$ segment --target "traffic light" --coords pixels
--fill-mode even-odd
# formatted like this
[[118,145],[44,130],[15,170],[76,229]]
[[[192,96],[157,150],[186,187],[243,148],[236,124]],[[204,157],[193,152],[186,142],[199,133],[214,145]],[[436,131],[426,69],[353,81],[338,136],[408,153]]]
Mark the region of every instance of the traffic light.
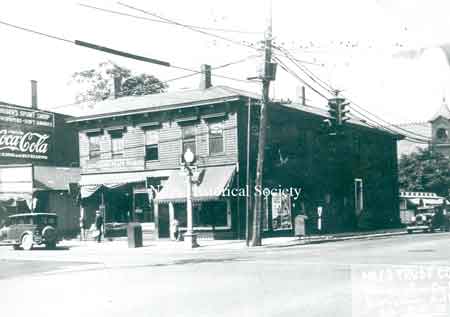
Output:
[[348,101],[347,103],[343,102],[344,103],[340,104],[340,116],[341,124],[343,124],[349,120],[350,119],[348,115],[348,113],[351,111],[348,109],[344,109],[349,105]]
[[338,135],[342,133],[342,126],[350,119],[348,116],[349,110],[345,108],[350,104],[347,102],[345,102],[345,98],[338,97],[338,92],[336,92],[336,97],[329,99],[328,104],[328,112],[331,118],[324,120],[324,126],[328,131],[328,135]]
[[340,126],[344,124],[345,122],[349,120],[348,114],[349,110],[344,108],[350,104],[345,102],[345,98],[336,97],[334,98],[329,99],[328,104],[329,109],[328,110],[329,115],[330,113],[331,120],[336,126]]

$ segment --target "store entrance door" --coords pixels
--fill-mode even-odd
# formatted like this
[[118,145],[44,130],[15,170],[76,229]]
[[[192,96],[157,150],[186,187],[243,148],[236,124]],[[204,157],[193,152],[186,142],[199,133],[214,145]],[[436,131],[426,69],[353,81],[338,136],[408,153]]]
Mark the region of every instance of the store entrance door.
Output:
[[158,226],[159,238],[168,238],[170,237],[169,216],[169,208],[167,204],[161,204],[159,205]]

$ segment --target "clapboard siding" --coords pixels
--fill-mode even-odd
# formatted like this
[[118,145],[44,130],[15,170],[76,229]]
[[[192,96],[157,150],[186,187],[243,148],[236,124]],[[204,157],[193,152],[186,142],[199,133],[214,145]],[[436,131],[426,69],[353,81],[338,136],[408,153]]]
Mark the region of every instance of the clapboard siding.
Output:
[[[127,169],[123,165],[115,164],[111,154],[111,136],[107,129],[113,126],[123,126],[124,154],[120,160],[143,160],[145,156],[145,128],[145,123],[158,121],[160,126],[151,128],[159,131],[159,159],[155,161],[146,161],[142,168],[153,170],[179,168],[182,152],[182,124],[178,120],[191,114],[175,112],[170,114],[165,113],[148,116],[142,115],[132,121],[128,118],[123,120],[116,119],[112,122],[92,122],[83,126],[79,132],[80,156],[80,163],[83,173],[96,172],[112,172]],[[201,118],[203,113],[201,109],[193,112],[199,119],[186,124],[195,124],[196,132],[197,164],[201,166],[217,165],[238,163],[237,134],[237,113],[228,105],[225,117],[216,120],[223,120],[224,126],[224,153],[210,155],[209,144],[209,127],[210,119]],[[100,149],[101,153],[100,159],[96,161],[89,160],[89,140],[88,133],[94,129],[101,129]],[[217,107],[208,107],[207,112],[210,116],[214,111],[223,112],[224,104]],[[135,164],[134,168],[140,164]]]

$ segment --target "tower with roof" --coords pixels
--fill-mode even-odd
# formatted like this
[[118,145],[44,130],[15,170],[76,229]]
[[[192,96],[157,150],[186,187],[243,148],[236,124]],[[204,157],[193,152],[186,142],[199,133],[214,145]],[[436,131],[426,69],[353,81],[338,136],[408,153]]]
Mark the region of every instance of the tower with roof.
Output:
[[433,148],[448,157],[450,157],[450,111],[447,103],[444,97],[442,104],[438,111],[435,114],[429,121],[431,125],[431,129],[432,135],[431,134],[432,144]]

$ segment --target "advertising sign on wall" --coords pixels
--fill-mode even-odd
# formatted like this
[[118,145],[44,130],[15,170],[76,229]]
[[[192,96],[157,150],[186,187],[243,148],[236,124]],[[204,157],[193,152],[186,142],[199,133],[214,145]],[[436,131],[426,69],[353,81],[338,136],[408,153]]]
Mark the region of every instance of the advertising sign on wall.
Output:
[[272,226],[273,230],[292,230],[291,204],[290,195],[283,193],[272,193]]
[[52,130],[54,126],[54,116],[53,114],[31,109],[30,110],[3,105],[0,105],[0,158],[13,158],[28,159],[47,160],[49,157],[49,153],[51,141]]

